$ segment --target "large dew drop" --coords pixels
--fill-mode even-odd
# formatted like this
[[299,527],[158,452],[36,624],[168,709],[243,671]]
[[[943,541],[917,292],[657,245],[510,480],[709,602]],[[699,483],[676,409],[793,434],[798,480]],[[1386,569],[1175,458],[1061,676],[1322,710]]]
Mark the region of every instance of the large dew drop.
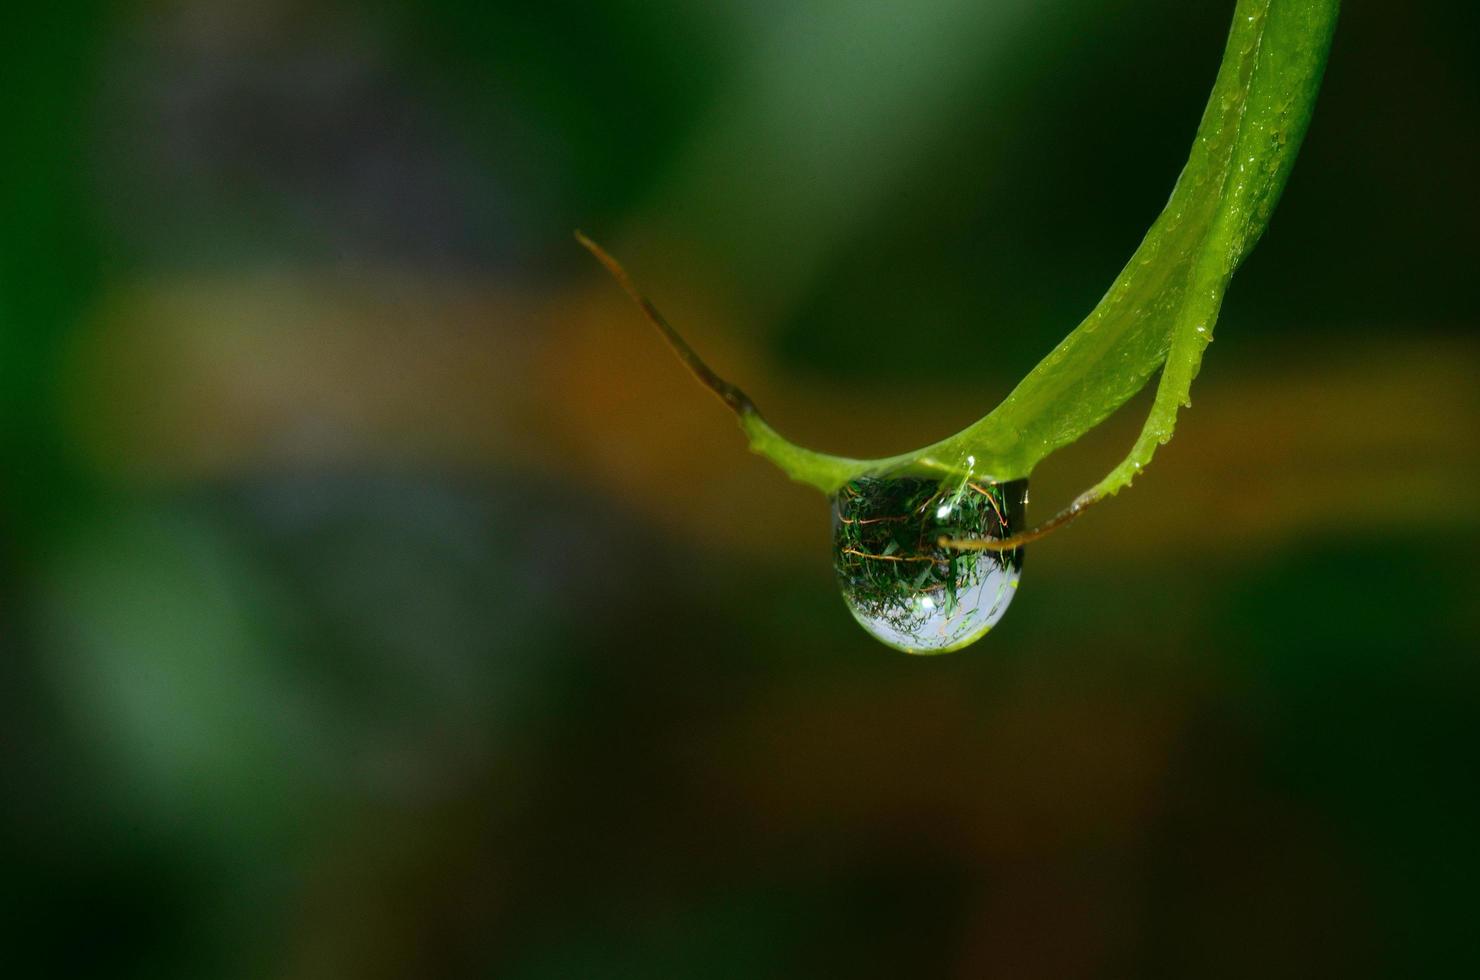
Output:
[[1001,539],[1021,530],[1025,522],[1027,480],[997,483],[957,478],[946,480],[888,476],[859,478],[847,484],[833,497],[833,558],[842,594],[850,611],[863,628],[884,644],[912,654],[933,654],[959,650],[985,635],[1002,617],[1018,587],[1024,551],[975,551],[941,547],[939,539]]

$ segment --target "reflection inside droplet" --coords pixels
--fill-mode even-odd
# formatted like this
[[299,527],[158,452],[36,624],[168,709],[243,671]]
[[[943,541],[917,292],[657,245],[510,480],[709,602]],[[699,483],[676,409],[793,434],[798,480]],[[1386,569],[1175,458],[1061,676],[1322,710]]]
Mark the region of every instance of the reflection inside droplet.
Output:
[[939,546],[940,539],[1003,539],[1025,527],[1027,480],[995,483],[968,476],[939,480],[916,477],[865,477],[847,483],[833,498],[833,560],[843,598],[857,621],[880,642],[905,652],[923,654],[955,651],[982,637],[1001,618],[1016,591],[1023,560],[1022,548],[1007,552],[963,550]]

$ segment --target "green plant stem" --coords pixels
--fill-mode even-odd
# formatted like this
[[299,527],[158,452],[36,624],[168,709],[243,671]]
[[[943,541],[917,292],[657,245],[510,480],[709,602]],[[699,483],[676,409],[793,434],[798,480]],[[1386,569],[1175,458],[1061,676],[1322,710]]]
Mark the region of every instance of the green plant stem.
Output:
[[754,451],[765,456],[794,479],[831,494],[852,478],[884,472],[918,475],[972,472],[980,479],[1004,482],[1027,477],[1042,458],[1074,442],[1109,416],[1161,370],[1153,406],[1131,451],[1108,474],[1044,524],[1002,541],[945,542],[963,548],[1012,549],[1064,525],[1090,505],[1128,486],[1172,435],[1179,408],[1190,404],[1190,392],[1231,277],[1265,230],[1310,121],[1339,9],[1339,0],[1238,0],[1222,62],[1189,156],[1168,203],[1101,302],[991,413],[957,434],[912,453],[872,461],[843,458],[800,447],[773,430],[745,394],[712,371],[632,283],[620,265],[583,234],[576,234],[632,295],[691,371],[735,411]]

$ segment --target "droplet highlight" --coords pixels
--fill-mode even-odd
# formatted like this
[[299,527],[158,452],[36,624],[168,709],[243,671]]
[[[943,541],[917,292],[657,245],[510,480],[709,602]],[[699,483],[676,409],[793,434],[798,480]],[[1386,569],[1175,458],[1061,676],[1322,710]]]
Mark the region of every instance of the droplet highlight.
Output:
[[1016,591],[1023,564],[1023,548],[1000,552],[942,547],[939,540],[1003,539],[1025,528],[1027,480],[996,483],[967,476],[942,480],[914,477],[865,477],[847,483],[833,498],[833,560],[843,599],[857,622],[876,639],[893,648],[912,654],[935,654],[958,650],[980,639],[1002,618]]

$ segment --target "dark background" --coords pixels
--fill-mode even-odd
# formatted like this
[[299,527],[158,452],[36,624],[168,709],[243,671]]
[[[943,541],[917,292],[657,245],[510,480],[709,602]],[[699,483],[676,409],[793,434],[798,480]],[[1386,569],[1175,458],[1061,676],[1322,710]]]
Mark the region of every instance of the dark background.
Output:
[[[579,225],[617,252],[676,323],[793,438],[844,454],[893,454],[942,437],[982,414],[1094,305],[1167,197],[1211,84],[1232,4],[1101,0],[367,2],[10,4],[0,36],[0,871],[6,958],[27,977],[706,977],[1475,976],[1480,866],[1480,343],[1476,336],[1477,7],[1467,1],[1348,5],[1308,143],[1268,235],[1236,280],[1179,434],[1132,490],[1029,552],[1024,589],[991,637],[947,658],[906,658],[855,628],[831,583],[825,503],[760,460],[569,235]],[[1144,398],[1034,475],[1035,512],[1059,507],[1128,448]]]

